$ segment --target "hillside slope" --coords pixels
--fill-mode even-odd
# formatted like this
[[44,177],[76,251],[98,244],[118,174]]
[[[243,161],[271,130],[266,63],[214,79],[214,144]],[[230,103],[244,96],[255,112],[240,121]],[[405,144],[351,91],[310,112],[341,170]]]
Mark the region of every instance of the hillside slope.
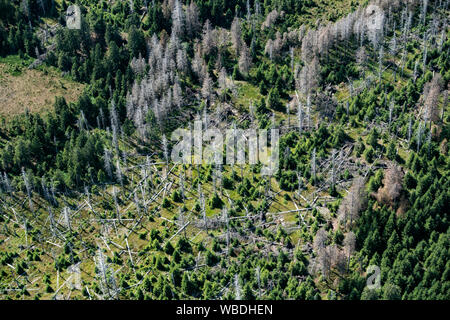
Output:
[[[76,102],[71,99],[76,93],[55,92],[54,109],[47,113],[26,113],[3,120],[0,126],[0,298],[22,299],[448,299],[450,295],[449,223],[447,205],[450,195],[448,143],[449,131],[448,87],[449,79],[448,1],[295,1],[153,1],[79,1],[83,18],[80,31],[64,28],[64,14],[70,1],[28,1],[29,10],[17,1],[0,0],[0,19],[0,53],[8,59],[18,53],[30,60],[42,60],[42,68],[64,72],[75,89],[83,88]],[[279,168],[273,175],[262,175],[262,164],[184,165],[171,162],[170,154],[176,143],[169,138],[176,128],[193,128],[195,119],[204,133],[208,129],[279,129]],[[50,22],[60,25],[53,36],[41,38]],[[374,271],[380,283],[369,282]]]

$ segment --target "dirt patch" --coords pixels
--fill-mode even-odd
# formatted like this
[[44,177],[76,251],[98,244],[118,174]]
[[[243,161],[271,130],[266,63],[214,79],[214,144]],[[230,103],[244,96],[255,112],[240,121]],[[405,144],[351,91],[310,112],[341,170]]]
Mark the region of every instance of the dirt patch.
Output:
[[0,63],[0,114],[7,117],[22,113],[27,109],[31,112],[38,112],[50,109],[53,105],[56,96],[64,96],[67,102],[71,102],[76,101],[83,89],[83,85],[63,78],[59,76],[56,70],[45,71],[37,70],[31,70],[24,68],[16,75],[10,72],[10,65]]

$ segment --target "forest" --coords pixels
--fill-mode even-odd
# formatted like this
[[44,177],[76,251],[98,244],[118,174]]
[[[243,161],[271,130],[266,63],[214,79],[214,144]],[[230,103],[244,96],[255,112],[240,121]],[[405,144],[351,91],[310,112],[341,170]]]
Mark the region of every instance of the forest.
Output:
[[[450,75],[449,0],[441,0],[7,0],[0,0],[0,108],[0,299],[29,300],[159,300],[176,299],[225,300],[450,300],[450,159],[447,148],[450,137],[448,94]],[[178,128],[192,130],[195,122],[205,133],[208,129],[279,130],[279,167],[272,175],[262,174],[262,164],[174,164],[169,155],[177,143],[170,137]],[[68,28],[67,11],[79,7],[80,28]],[[26,95],[15,87],[38,86],[39,79],[46,79],[45,89]],[[12,103],[11,95],[21,95],[26,103]]]

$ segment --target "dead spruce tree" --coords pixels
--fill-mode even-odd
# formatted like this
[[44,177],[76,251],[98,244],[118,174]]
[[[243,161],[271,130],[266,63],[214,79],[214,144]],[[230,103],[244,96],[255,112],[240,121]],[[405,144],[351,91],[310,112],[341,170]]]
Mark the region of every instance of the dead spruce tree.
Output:
[[328,234],[324,228],[320,228],[317,232],[314,238],[313,243],[313,248],[317,255],[322,249],[324,249],[325,248],[328,237]]
[[342,201],[340,206],[338,210],[338,218],[341,225],[345,230],[349,230],[353,225],[359,217],[359,212],[364,208],[367,199],[365,189],[365,179],[360,176],[354,179],[352,186],[348,192],[346,196]]
[[106,148],[105,147],[103,158],[105,170],[109,178],[112,179],[113,175],[112,174],[112,167],[111,162],[112,164],[111,156],[111,152]]
[[119,182],[122,187],[123,187],[123,183],[124,183],[123,179],[123,175],[119,159],[117,159],[116,162],[116,171],[115,169],[117,181]]
[[316,181],[316,148],[314,148],[311,157],[311,178],[313,183],[317,182]]
[[181,4],[179,0],[175,0],[173,7],[172,16],[172,34],[176,35],[178,37],[182,37],[184,36],[185,28],[185,17],[183,9]]
[[421,141],[423,133],[424,128],[423,127],[423,121],[420,121],[419,124],[417,132],[417,147],[416,152],[418,153],[420,149],[421,145]]
[[214,84],[208,72],[206,72],[206,75],[205,75],[202,87],[202,95],[205,100],[207,105],[211,104],[213,97],[214,92],[213,90],[213,86]]
[[[3,175],[3,183],[5,191],[11,195],[14,190],[12,186],[8,176],[6,172],[4,172]],[[1,173],[0,175],[1,177]]]
[[203,54],[209,54],[215,46],[213,31],[211,24],[209,20],[206,20],[206,21],[203,28],[202,43],[203,50]]
[[235,274],[234,279],[234,286],[235,296],[235,300],[241,300],[242,296],[241,295],[241,288],[239,282],[239,278],[238,274]]
[[356,61],[361,68],[362,70],[362,76],[364,79],[365,75],[365,71],[367,66],[368,56],[366,50],[364,46],[360,46],[356,53]]
[[421,20],[422,24],[426,25],[425,24],[426,20],[426,16],[428,8],[428,0],[422,0],[421,13]]
[[[322,273],[327,278],[331,265],[330,253],[327,246],[328,234],[324,228],[320,228],[317,232],[314,238],[313,243],[313,249],[316,257],[315,260],[315,265]],[[315,272],[317,270],[312,270]]]
[[70,209],[68,207],[64,207],[63,212],[63,214],[64,222],[66,226],[68,231],[71,232],[72,232],[71,218]]
[[240,71],[242,75],[247,76],[249,72],[249,70],[251,66],[251,58],[249,50],[246,44],[244,43],[243,43],[240,50],[239,67],[239,71]]
[[443,82],[441,74],[436,72],[433,77],[431,81],[425,84],[423,96],[424,96],[424,120],[429,122],[431,129],[431,121],[435,122],[439,120],[440,116],[438,104],[439,102],[439,98],[441,94],[442,84]]
[[194,1],[191,1],[189,5],[186,9],[186,29],[187,35],[191,38],[193,38],[197,35],[201,28],[201,23],[200,25],[199,19],[200,13],[198,7]]
[[242,45],[242,36],[241,25],[240,21],[238,17],[234,17],[231,27],[231,37],[233,49],[235,50],[237,56],[239,56],[241,47]]
[[347,252],[348,261],[347,264],[347,272],[348,272],[350,265],[350,258],[353,253],[355,250],[356,241],[356,237],[354,233],[351,231],[345,235],[344,242],[344,246]]
[[401,167],[392,162],[388,162],[388,168],[384,171],[383,187],[379,189],[375,196],[378,202],[386,205],[393,206],[396,199],[400,196],[402,189],[402,184],[404,175]]
[[29,207],[31,211],[34,211],[34,208],[32,198],[32,185],[26,172],[25,171],[25,170],[22,166],[21,171],[23,180],[26,190],[29,203]]

